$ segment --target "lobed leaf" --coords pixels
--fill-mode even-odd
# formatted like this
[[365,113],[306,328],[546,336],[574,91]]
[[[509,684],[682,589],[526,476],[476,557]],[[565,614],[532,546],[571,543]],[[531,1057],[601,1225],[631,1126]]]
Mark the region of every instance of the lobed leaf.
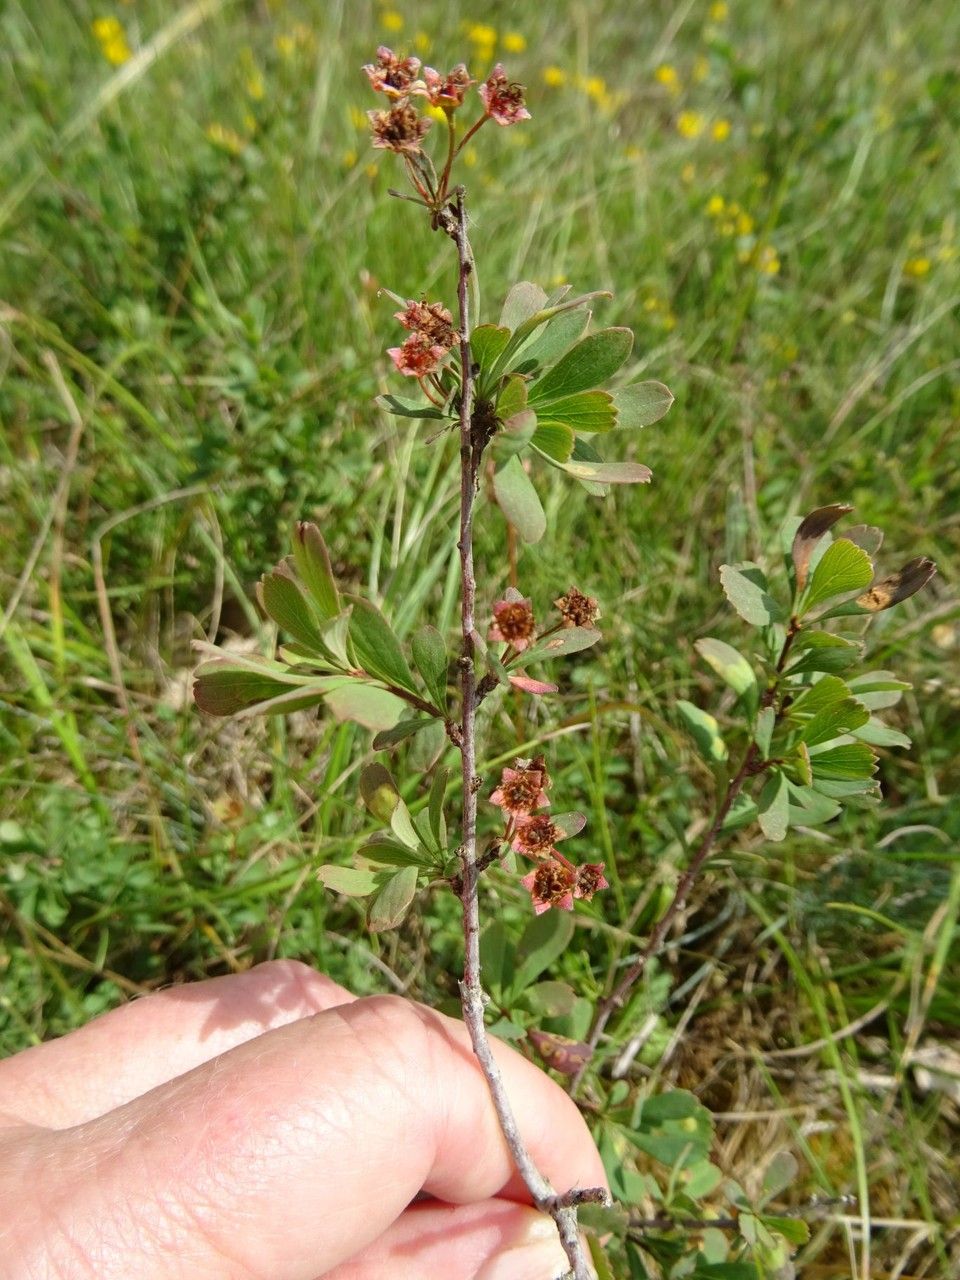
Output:
[[561,466],[566,463],[571,456],[574,445],[574,432],[570,426],[556,421],[547,421],[538,417],[536,428],[530,440],[532,446],[554,463]]
[[511,333],[510,328],[497,326],[492,324],[482,324],[473,330],[470,337],[470,348],[474,363],[478,366],[481,375],[492,369],[510,339]]
[[812,574],[804,598],[803,607],[804,613],[837,596],[861,589],[869,584],[873,577],[873,565],[866,552],[846,538],[838,538],[827,549]]
[[[618,415],[613,396],[609,392],[601,390],[584,391],[554,402],[541,408],[538,418],[540,425],[557,423],[564,424],[573,431],[593,434],[609,431],[618,425]],[[563,460],[571,456],[568,450]]]

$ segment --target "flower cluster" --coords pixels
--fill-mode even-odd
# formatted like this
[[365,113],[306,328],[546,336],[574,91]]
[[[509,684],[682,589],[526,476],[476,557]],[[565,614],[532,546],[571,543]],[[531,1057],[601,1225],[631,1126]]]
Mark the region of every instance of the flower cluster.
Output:
[[453,326],[451,313],[440,303],[408,300],[405,309],[395,314],[395,318],[407,329],[411,331],[409,336],[400,347],[388,349],[388,353],[400,373],[420,379],[436,371],[440,363],[457,341],[457,333]]
[[92,32],[100,47],[101,53],[111,65],[120,66],[129,60],[132,55],[123,26],[116,17],[103,17],[94,20],[91,26]]
[[[458,63],[445,75],[430,67],[421,67],[420,59],[412,56],[400,57],[387,46],[379,46],[376,63],[366,64],[363,69],[374,91],[382,93],[393,101],[389,110],[368,111],[374,146],[410,156],[420,154],[422,140],[433,123],[418,112],[410,99],[421,96],[426,98],[429,106],[445,115],[452,131],[452,115],[464,103],[468,90],[475,82],[464,63]],[[468,132],[472,135],[485,120],[492,119],[503,127],[531,118],[524,104],[524,86],[508,80],[502,64],[497,63],[479,90],[484,113]],[[440,197],[446,194],[443,190],[434,194]]]
[[538,915],[551,907],[572,911],[574,898],[589,900],[594,893],[608,886],[601,863],[589,863],[576,866],[555,847],[569,833],[546,813],[535,812],[549,806],[547,792],[551,784],[543,756],[531,760],[516,759],[513,768],[504,768],[499,787],[490,795],[490,801],[501,808],[506,825],[502,841],[518,854],[535,862],[535,867],[520,881],[531,894],[535,911]]

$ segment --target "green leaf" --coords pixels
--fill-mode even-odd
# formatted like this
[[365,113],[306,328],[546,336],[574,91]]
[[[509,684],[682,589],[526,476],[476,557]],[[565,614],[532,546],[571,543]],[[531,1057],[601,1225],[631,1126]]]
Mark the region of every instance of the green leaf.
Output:
[[411,645],[414,663],[431,697],[438,708],[444,710],[447,693],[447,658],[443,638],[438,630],[431,626],[423,626],[412,636]]
[[533,661],[540,661],[563,656],[586,649],[597,643],[602,637],[602,633],[598,629],[586,627],[572,627],[563,629],[533,643],[521,656],[520,660],[524,666]]
[[589,310],[579,309],[565,311],[548,321],[539,335],[520,348],[517,362],[524,367],[528,365],[546,367],[552,364],[580,338],[589,323],[591,314]]
[[435,770],[431,783],[428,801],[428,811],[431,831],[438,846],[442,848],[446,848],[447,838],[447,831],[443,808],[446,786],[450,771],[445,767],[439,767]]
[[822,603],[837,596],[862,589],[870,584],[873,578],[873,565],[867,553],[848,539],[838,538],[827,549],[814,570],[804,596],[803,611],[807,612]]
[[521,538],[527,543],[536,543],[542,538],[546,528],[546,518],[537,492],[524,470],[519,458],[514,456],[495,472],[493,482],[496,499],[505,517],[517,530]]
[[439,758],[447,742],[444,724],[439,718],[432,718],[422,732],[417,735],[411,744],[408,756],[408,766],[414,773],[427,773]]
[[318,869],[318,879],[330,890],[351,897],[367,897],[377,888],[377,878],[369,871],[351,867],[329,864]]
[[698,1200],[710,1195],[719,1185],[724,1176],[722,1171],[707,1160],[702,1160],[688,1167],[685,1171],[682,1184],[683,1190],[686,1195]]
[[624,1129],[623,1134],[634,1145],[667,1166],[687,1168],[707,1159],[712,1139],[712,1121],[709,1113],[693,1095],[684,1090],[672,1090],[665,1094],[641,1100],[636,1109],[633,1130]]
[[612,397],[618,416],[617,426],[628,429],[640,428],[653,423],[664,417],[671,407],[674,401],[673,395],[663,383],[651,380],[638,383],[617,390]]
[[484,983],[495,997],[500,999],[509,988],[513,973],[512,952],[508,935],[505,927],[500,919],[494,919],[484,930],[480,939],[480,960]]
[[540,404],[559,399],[599,386],[615,373],[629,356],[633,343],[633,334],[628,328],[607,328],[588,336],[580,341],[557,362],[529,391],[530,403]]
[[511,332],[509,328],[488,324],[476,327],[471,334],[470,341],[471,354],[482,375],[493,367],[509,341]]
[[385,931],[398,927],[405,916],[416,892],[418,873],[418,867],[410,866],[401,869],[388,878],[371,904],[368,919],[368,927],[372,933]]
[[779,842],[785,838],[789,825],[789,791],[786,777],[780,771],[773,771],[768,778],[762,790],[758,803],[758,821],[765,836],[772,841]]
[[298,522],[294,530],[293,547],[293,557],[297,572],[313,601],[322,620],[334,619],[342,613],[337,586],[332,571],[329,554],[320,530],[315,524],[308,522]]
[[495,435],[492,446],[499,463],[508,458],[523,451],[530,443],[537,427],[537,416],[532,410],[522,409],[504,422],[502,428]]
[[398,841],[393,839],[384,831],[376,834],[362,844],[357,852],[357,857],[365,859],[376,867],[387,866],[403,867],[408,866],[417,866],[427,869],[435,862],[431,855],[423,849],[412,850]]
[[776,714],[773,707],[765,707],[758,713],[754,734],[754,740],[763,759],[768,759],[770,752],[771,740],[776,721]]
[[530,443],[550,460],[559,464],[566,463],[571,456],[574,444],[574,433],[571,427],[559,422],[545,422],[539,417],[536,428],[531,437]]
[[852,731],[859,740],[874,746],[907,748],[911,747],[911,739],[903,733],[885,724],[875,717],[871,716],[867,723]]
[[417,693],[417,687],[398,640],[381,612],[367,600],[354,596],[347,596],[353,607],[350,622],[350,639],[359,665],[369,674],[410,692]]
[[799,719],[814,715],[824,709],[835,705],[850,697],[852,692],[850,687],[836,675],[824,675],[815,683],[798,694],[789,708],[789,714],[792,719]]
[[760,1219],[767,1229],[779,1235],[791,1245],[796,1247],[808,1242],[810,1236],[809,1225],[802,1218],[763,1214]]
[[728,750],[720,734],[718,723],[714,717],[688,701],[680,699],[676,705],[703,758],[711,765],[723,762],[728,758]]
[[645,465],[631,462],[608,463],[604,462],[586,462],[573,459],[562,465],[562,469],[579,479],[604,484],[623,484],[648,483],[652,477],[652,471]]
[[544,307],[547,301],[547,295],[539,285],[528,281],[521,281],[511,287],[505,299],[500,318],[500,325],[512,331],[539,313]]
[[[551,403],[541,408],[538,417],[541,427],[547,423],[563,423],[575,432],[596,433],[609,431],[617,425],[617,413],[612,395],[608,391],[595,390],[580,393]],[[568,450],[562,460],[570,456]]]
[[557,911],[550,911],[531,918],[517,946],[514,959],[515,975],[511,991],[516,996],[521,993],[568,948],[574,932],[574,921],[571,913]]
[[849,680],[849,691],[865,706],[872,711],[892,707],[899,702],[903,693],[911,688],[909,683],[899,680],[893,672],[881,670],[864,673]]
[[867,722],[869,718],[869,712],[851,697],[820,710],[804,724],[801,734],[801,741],[811,748],[851,732]]
[[840,813],[841,807],[835,800],[822,794],[812,786],[800,786],[791,782],[789,786],[791,803],[789,812],[790,822],[796,825],[816,826],[831,820]]
[[789,1150],[781,1150],[774,1155],[765,1168],[763,1176],[762,1189],[765,1198],[771,1199],[780,1195],[793,1183],[799,1173],[799,1166],[796,1158]]
[[695,642],[695,647],[703,658],[728,686],[733,689],[751,712],[756,709],[759,699],[759,691],[756,676],[749,662],[738,650],[718,639],[707,637]]
[[414,825],[409,811],[403,799],[399,797],[390,817],[390,828],[399,841],[410,850],[419,850],[421,843],[421,839]]
[[526,408],[527,400],[527,385],[526,380],[518,376],[512,376],[506,379],[497,399],[495,410],[498,417],[505,422]]
[[338,720],[355,722],[373,731],[389,729],[400,719],[407,706],[395,695],[377,686],[355,679],[341,684],[325,694],[325,702]]
[[768,594],[766,579],[759,567],[749,561],[734,565],[722,565],[720,569],[721,584],[729,601],[744,621],[756,626],[766,626],[783,618],[783,611],[779,603]]
[[786,674],[793,675],[815,672],[834,672],[844,670],[858,662],[862,652],[862,645],[825,631],[800,632],[794,647],[802,652],[786,667]]
[[[599,464],[603,463],[602,457],[587,439],[583,437],[576,437],[571,461]],[[609,491],[609,485],[581,476],[576,476],[578,483],[589,493],[595,496],[605,496]]]
[[279,712],[317,704],[323,699],[328,682],[324,678],[284,677],[272,674],[268,671],[261,672],[225,659],[215,659],[200,666],[195,673],[194,698],[201,711],[214,716],[229,716],[262,707],[291,692],[304,701],[295,707],[286,706],[276,707]]
[[326,655],[327,650],[320,632],[316,615],[303,590],[283,567],[264,574],[257,586],[257,595],[263,609],[278,626],[309,650],[320,655]]
[[872,750],[866,744],[854,743],[821,750],[814,747],[811,751],[811,764],[816,782],[822,779],[848,780],[868,780],[875,771],[877,759]]
[[541,1017],[556,1017],[569,1015],[573,1010],[577,997],[575,991],[566,983],[552,980],[538,983],[526,988],[523,994],[523,1001],[530,1011]]
[[397,397],[391,394],[384,394],[376,398],[376,403],[392,415],[420,419],[441,420],[445,419],[450,420],[450,415],[439,408],[429,404],[423,405]]
[[372,745],[375,751],[382,751],[389,750],[429,726],[433,721],[427,717],[422,716],[414,718],[402,720],[391,728],[381,731],[374,737]]

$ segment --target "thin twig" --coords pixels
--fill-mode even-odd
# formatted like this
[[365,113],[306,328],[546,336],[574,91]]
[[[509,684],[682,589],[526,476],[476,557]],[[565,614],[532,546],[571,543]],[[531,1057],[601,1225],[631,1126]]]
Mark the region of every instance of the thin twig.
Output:
[[460,431],[461,493],[458,548],[461,571],[461,622],[462,650],[460,670],[462,701],[459,745],[462,767],[463,805],[460,888],[465,949],[464,974],[460,986],[463,1015],[477,1060],[484,1074],[501,1128],[512,1156],[537,1208],[553,1216],[575,1280],[589,1280],[591,1271],[580,1240],[575,1205],[585,1199],[606,1199],[603,1190],[575,1191],[559,1197],[527,1152],[486,1032],[480,965],[479,879],[476,836],[477,792],[475,729],[478,706],[474,646],[476,585],[473,559],[472,522],[477,483],[485,439],[474,435],[472,415],[474,387],[470,337],[469,288],[474,265],[468,241],[463,189],[457,189],[452,205],[442,210],[436,222],[456,244],[458,260],[459,349],[461,372]]

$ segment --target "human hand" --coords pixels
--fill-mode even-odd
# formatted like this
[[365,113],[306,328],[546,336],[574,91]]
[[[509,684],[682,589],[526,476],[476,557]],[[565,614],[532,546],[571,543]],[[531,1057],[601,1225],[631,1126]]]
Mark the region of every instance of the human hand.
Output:
[[[303,964],[280,960],[239,975],[168,989],[104,1015],[78,1031],[0,1062],[0,1275],[5,1280],[180,1280],[468,1280],[553,1280],[568,1267],[552,1222],[529,1207],[529,1195],[515,1171],[463,1024],[395,995],[360,999]],[[557,1190],[607,1184],[599,1156],[575,1105],[555,1083],[506,1045],[492,1042],[528,1150]]]

